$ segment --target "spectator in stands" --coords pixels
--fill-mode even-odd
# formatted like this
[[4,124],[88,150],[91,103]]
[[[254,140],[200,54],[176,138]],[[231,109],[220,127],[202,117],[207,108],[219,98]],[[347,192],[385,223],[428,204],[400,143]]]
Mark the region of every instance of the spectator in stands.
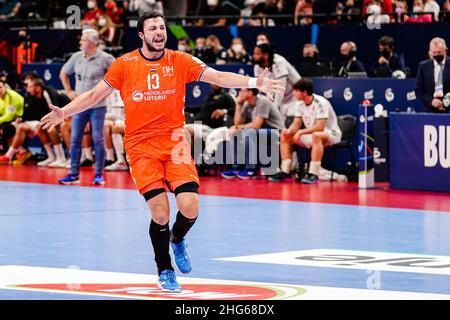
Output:
[[20,43],[17,49],[17,74],[20,75],[22,71],[22,65],[30,63],[39,61],[41,55],[40,51],[39,44],[36,42],[31,41],[31,37],[25,30],[21,30],[18,35],[19,37]]
[[337,3],[336,7],[337,21],[342,23],[353,22],[357,22],[361,21],[361,6],[360,1],[356,0],[345,0],[347,1],[342,1]]
[[[27,80],[27,91],[28,95],[27,102],[25,105],[23,115],[15,121],[16,131],[12,142],[6,154],[0,156],[0,164],[8,164],[21,165],[33,155],[31,152],[23,147],[26,138],[28,137],[32,138],[38,135],[42,132],[40,125],[40,119],[50,111],[46,98],[43,94],[43,90],[34,90],[38,86],[43,87],[43,81],[40,79]],[[53,155],[53,150],[46,150],[47,152],[51,152]],[[38,96],[38,92],[40,92],[40,96]],[[44,142],[48,142],[45,139]]]
[[189,38],[187,37],[182,37],[178,39],[178,41],[177,50],[180,51],[184,52],[191,53],[190,42]]
[[254,129],[257,129],[258,135],[270,135],[272,130],[260,130],[263,129],[270,129],[281,130],[284,126],[281,115],[278,109],[266,96],[260,95],[258,89],[249,89],[245,88],[240,90],[239,94],[236,100],[236,108],[234,116],[234,125],[227,131],[227,138],[232,139],[235,134],[242,130],[242,136],[244,143],[244,150],[250,150],[245,158],[246,160],[243,168],[236,163],[237,157],[235,152],[235,162],[230,170],[221,172],[222,177],[228,179],[233,179],[236,177],[240,179],[249,179],[257,174],[258,165],[256,163],[256,156],[254,152],[250,152],[256,148],[256,141],[251,137],[254,137]]
[[232,39],[230,46],[227,51],[226,62],[229,64],[249,64],[251,60],[251,59],[246,49],[242,39],[238,37],[236,37]]
[[270,44],[270,40],[268,35],[264,33],[259,33],[256,38],[256,45],[259,45],[264,43],[269,44]]
[[447,113],[447,110],[444,108],[442,99],[444,95],[450,92],[450,60],[447,56],[448,49],[445,40],[441,38],[433,38],[430,43],[429,52],[429,56],[433,58],[431,59],[420,62],[417,73],[417,81],[415,90],[417,97],[421,100],[425,107],[427,112],[434,113]]
[[[301,180],[302,183],[311,184],[319,182],[319,174],[321,167],[321,160],[323,156],[325,147],[331,146],[341,141],[342,133],[338,125],[337,117],[329,101],[320,95],[314,94],[314,90],[312,81],[308,79],[303,79],[294,84],[294,95],[298,102],[296,106],[295,118],[289,128],[283,130],[281,134],[280,147],[282,163],[281,164],[281,172],[269,177],[269,181],[278,182],[291,177],[293,146],[294,143],[304,148],[311,149],[311,161],[309,167],[309,172]],[[305,128],[301,129],[303,123]]]
[[101,47],[108,46],[114,46],[116,42],[115,41],[117,38],[116,27],[109,16],[107,14],[103,14],[98,19],[96,24],[96,28],[99,34],[101,43],[105,45]]
[[[111,64],[114,60],[114,57],[98,48],[99,38],[98,33],[92,29],[83,30],[80,42],[80,51],[72,55],[72,56],[61,69],[60,76],[61,81],[68,96],[72,99],[78,95],[91,89],[102,79]],[[72,117],[71,144],[71,166],[70,173],[65,177],[58,181],[62,184],[70,184],[79,183],[79,168],[81,153],[81,142],[86,124],[90,120],[95,153],[95,175],[93,180],[93,184],[98,185],[104,185],[103,171],[105,154],[104,141],[104,119],[106,112],[105,101],[100,101],[99,103],[87,110]],[[69,77],[71,74],[75,74],[76,83],[75,86],[76,92],[72,90]]]
[[0,153],[4,153],[7,148],[11,138],[13,138],[15,133],[15,128],[13,124],[14,120],[19,117],[23,116],[24,106],[24,98],[20,94],[13,90],[7,88],[7,85],[4,79],[0,79]]
[[[225,64],[226,62],[227,53],[226,49],[222,46],[220,41],[218,37],[214,35],[211,35],[207,37],[205,45],[206,45],[207,49],[207,50],[211,50],[213,54],[213,59],[212,63],[219,64]],[[205,61],[203,62],[207,63],[209,62]]]
[[380,55],[378,59],[374,64],[369,74],[373,77],[391,77],[394,71],[400,70],[406,74],[406,70],[405,63],[403,57],[394,52],[395,46],[394,39],[389,36],[384,36],[378,40],[378,44]]
[[423,23],[429,23],[433,21],[433,15],[431,14],[422,14],[425,12],[424,5],[422,0],[414,0],[413,12],[417,14],[412,15],[408,21],[408,22]]
[[434,16],[434,21],[439,21],[440,6],[439,5],[435,0],[425,0],[424,5],[424,11],[427,12],[433,12]]
[[211,26],[223,26],[236,23],[238,19],[232,19],[222,18],[220,16],[240,16],[240,8],[239,8],[228,1],[222,2],[218,0],[207,0],[207,6],[202,6],[199,12],[199,15],[206,16],[216,16],[220,17],[199,19],[195,24],[198,26],[208,25]]
[[279,15],[281,13],[279,8],[277,5],[278,0],[266,0],[258,4],[253,8],[252,12],[252,16],[259,16],[262,18],[254,20],[250,25],[257,26],[273,26],[277,24],[279,19],[275,18],[267,18],[267,16],[275,15]]
[[326,76],[330,74],[330,67],[329,62],[325,59],[320,58],[319,51],[316,45],[308,43],[303,46],[302,60],[300,64],[296,68],[303,76],[308,77],[319,77]]
[[347,41],[341,44],[340,51],[340,58],[336,61],[334,69],[334,75],[338,77],[348,77],[348,72],[366,72],[365,68],[361,61],[357,60],[357,47],[355,43],[351,41]]
[[283,122],[287,119],[288,116],[292,115],[294,111],[295,99],[292,92],[293,86],[301,77],[295,68],[282,56],[274,52],[273,47],[269,44],[264,43],[254,47],[253,59],[255,64],[254,69],[254,74],[257,78],[267,67],[269,71],[268,78],[275,79],[283,81],[282,85],[285,89],[283,95],[276,95],[273,102],[276,107],[280,110]]
[[196,47],[193,52],[193,55],[201,60],[206,63],[215,63],[216,60],[215,55],[211,48],[207,48],[206,45],[206,38],[202,37],[198,37],[196,40]]
[[313,9],[313,0],[298,0],[295,8],[294,15],[294,24],[297,25],[308,25],[312,24],[313,18],[312,19]]
[[20,10],[21,4],[21,2],[17,0],[10,0],[12,1],[7,1],[7,2],[4,6],[0,8],[0,20],[12,19],[17,17]]
[[98,21],[101,16],[105,13],[98,7],[97,0],[88,0],[87,3],[87,7],[88,9],[84,14],[81,21],[81,26],[89,26],[93,28],[97,26]]
[[442,21],[449,22],[450,22],[450,0],[445,0],[442,4],[442,8],[441,13],[442,11],[443,15]]
[[124,26],[124,19],[123,21],[124,13],[124,9],[117,6],[117,3],[113,0],[107,0],[105,5],[106,9],[106,13],[112,21],[116,27],[121,28],[125,27]]
[[407,22],[410,20],[410,16],[406,13],[410,12],[408,10],[408,5],[406,1],[404,0],[400,0],[395,3],[395,10],[397,17],[397,21],[402,22]]
[[130,0],[129,3],[128,9],[132,12],[136,11],[139,16],[143,15],[143,13],[148,12],[158,12],[162,14],[163,14],[164,9],[163,8],[163,2],[160,0]]
[[390,0],[364,0],[363,2],[362,9],[362,13],[364,16],[366,15],[368,6],[375,3],[379,5],[380,9],[380,13],[385,14],[389,14],[393,12],[393,8],[392,1]]

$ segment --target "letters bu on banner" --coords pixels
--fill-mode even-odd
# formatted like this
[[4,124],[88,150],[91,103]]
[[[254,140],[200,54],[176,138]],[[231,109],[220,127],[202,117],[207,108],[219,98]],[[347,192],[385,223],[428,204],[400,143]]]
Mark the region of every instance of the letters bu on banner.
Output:
[[390,113],[390,141],[391,163],[390,161],[391,184],[391,188],[423,190],[442,191],[450,192],[450,115],[446,114],[428,114]]

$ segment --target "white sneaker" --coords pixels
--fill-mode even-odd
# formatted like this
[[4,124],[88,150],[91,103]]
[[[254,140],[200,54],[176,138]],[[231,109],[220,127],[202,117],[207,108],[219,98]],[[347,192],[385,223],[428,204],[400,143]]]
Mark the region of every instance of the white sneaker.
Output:
[[48,165],[55,161],[55,159],[53,158],[48,158],[45,160],[41,161],[37,163],[37,166],[41,167],[45,167],[50,166]]
[[128,171],[128,165],[124,162],[116,162],[106,167],[105,168],[106,171]]
[[65,163],[65,166],[64,167],[68,169],[72,168],[71,167],[71,160],[69,159],[67,159]]
[[66,162],[66,160],[64,159],[58,159],[52,162],[53,163],[48,164],[48,167],[55,168],[65,168]]

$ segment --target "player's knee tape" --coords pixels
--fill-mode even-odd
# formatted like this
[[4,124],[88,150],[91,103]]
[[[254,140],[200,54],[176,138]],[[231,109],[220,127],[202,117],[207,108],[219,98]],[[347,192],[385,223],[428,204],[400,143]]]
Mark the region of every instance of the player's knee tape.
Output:
[[198,193],[199,185],[195,182],[188,182],[177,187],[174,191],[175,196],[176,196],[181,193],[185,192],[189,192]]
[[155,189],[145,192],[143,195],[146,201],[147,201],[153,198],[162,193],[166,192],[167,191],[163,188],[157,188],[159,189]]

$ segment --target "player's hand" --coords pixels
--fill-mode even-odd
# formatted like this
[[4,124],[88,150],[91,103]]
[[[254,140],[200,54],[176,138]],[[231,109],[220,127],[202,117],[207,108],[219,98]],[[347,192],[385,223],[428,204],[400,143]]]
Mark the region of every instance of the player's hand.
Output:
[[439,110],[445,110],[443,103],[440,99],[433,99],[431,104],[433,104],[431,105]]
[[211,113],[211,119],[218,119],[225,116],[225,112],[221,109],[218,109]]
[[236,126],[233,126],[229,128],[228,133],[230,137],[237,133],[238,130]]
[[63,110],[51,104],[49,106],[51,110],[51,112],[44,116],[41,120],[42,129],[49,131],[51,131],[55,126],[64,121],[64,114]]
[[281,135],[285,136],[292,135],[292,131],[288,128],[286,128],[282,130]]
[[267,97],[271,98],[273,100],[275,94],[283,95],[285,89],[282,85],[283,81],[279,80],[272,80],[267,78],[267,76],[269,72],[268,68],[265,68],[263,72],[261,73],[257,79],[257,88],[262,92],[266,93]]
[[380,65],[385,64],[389,64],[389,61],[387,59],[382,56],[381,56],[378,61],[378,62]]
[[298,142],[299,141],[301,136],[303,133],[303,131],[302,130],[298,130],[295,134],[294,137],[294,141]]

